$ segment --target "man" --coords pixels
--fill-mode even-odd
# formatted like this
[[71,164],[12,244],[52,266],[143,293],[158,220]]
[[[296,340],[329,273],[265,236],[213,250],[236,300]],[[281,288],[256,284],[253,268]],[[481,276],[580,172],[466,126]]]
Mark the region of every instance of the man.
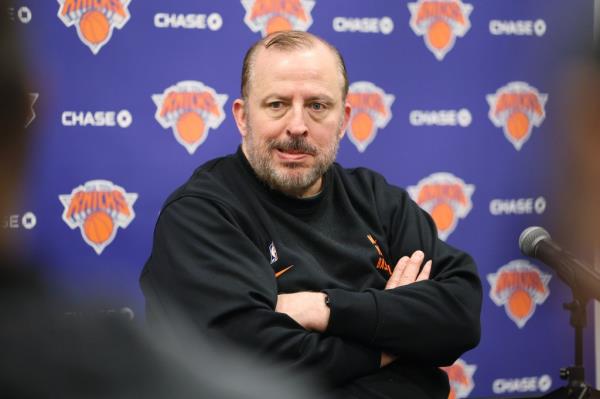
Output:
[[200,330],[214,332],[292,368],[313,371],[342,397],[374,398],[425,397],[448,397],[448,380],[438,366],[448,365],[478,342],[481,287],[473,260],[467,255],[438,240],[432,220],[401,189],[388,185],[380,175],[366,169],[344,169],[333,161],[350,116],[351,106],[346,100],[348,85],[344,63],[336,49],[319,37],[303,32],[274,33],[255,44],[246,54],[242,74],[242,98],[234,101],[232,110],[243,141],[236,154],[213,160],[200,167],[186,184],[174,192],[165,203],[156,226],[153,250],[141,276],[149,320],[167,321],[171,312],[167,302],[184,312]]

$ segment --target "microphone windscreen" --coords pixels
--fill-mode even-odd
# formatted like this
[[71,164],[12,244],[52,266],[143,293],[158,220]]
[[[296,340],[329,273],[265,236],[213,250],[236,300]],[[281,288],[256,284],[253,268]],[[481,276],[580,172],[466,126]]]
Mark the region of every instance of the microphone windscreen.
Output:
[[535,257],[535,250],[538,243],[542,240],[551,238],[549,233],[541,227],[537,226],[532,226],[525,229],[521,234],[519,238],[519,246],[522,253],[527,256],[531,257]]

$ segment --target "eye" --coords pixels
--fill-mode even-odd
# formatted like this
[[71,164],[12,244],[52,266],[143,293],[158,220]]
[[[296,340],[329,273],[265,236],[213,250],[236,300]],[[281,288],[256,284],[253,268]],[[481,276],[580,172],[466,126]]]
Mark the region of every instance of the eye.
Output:
[[321,111],[325,109],[325,105],[321,103],[315,102],[310,104],[310,108],[315,111]]
[[281,101],[273,101],[268,104],[269,108],[273,109],[274,110],[278,110],[282,108],[283,106],[283,102]]

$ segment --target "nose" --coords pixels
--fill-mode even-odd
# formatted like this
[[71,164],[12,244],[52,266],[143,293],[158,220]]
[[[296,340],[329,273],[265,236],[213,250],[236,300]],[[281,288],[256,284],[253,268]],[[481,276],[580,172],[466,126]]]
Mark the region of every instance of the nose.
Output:
[[307,125],[305,119],[306,116],[304,111],[304,106],[301,104],[294,104],[291,109],[289,122],[287,128],[287,135],[305,135],[308,131]]

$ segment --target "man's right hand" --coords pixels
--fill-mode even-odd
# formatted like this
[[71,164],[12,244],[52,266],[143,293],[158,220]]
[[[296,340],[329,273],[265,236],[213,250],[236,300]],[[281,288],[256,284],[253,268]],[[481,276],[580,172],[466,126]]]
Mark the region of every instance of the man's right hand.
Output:
[[[397,263],[392,274],[388,280],[385,287],[386,290],[391,289],[410,284],[415,282],[429,279],[431,269],[432,261],[430,260],[426,263],[420,273],[419,272],[420,267],[424,259],[424,253],[418,250],[414,252],[410,258],[407,256],[402,257]],[[381,355],[380,367],[384,367],[396,360],[397,356],[383,352]]]

